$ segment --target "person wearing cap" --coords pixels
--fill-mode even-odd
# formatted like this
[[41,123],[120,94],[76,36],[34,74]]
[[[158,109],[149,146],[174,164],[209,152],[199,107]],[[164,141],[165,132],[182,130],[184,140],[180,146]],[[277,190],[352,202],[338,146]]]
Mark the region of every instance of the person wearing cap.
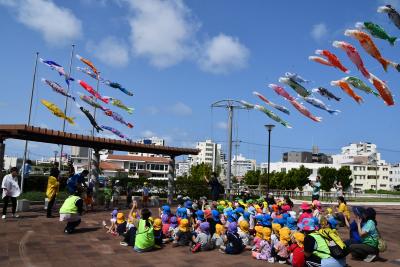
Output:
[[151,251],[154,247],[155,243],[154,234],[154,230],[153,225],[150,220],[151,214],[150,210],[149,210],[145,208],[141,210],[141,217],[138,224],[138,228],[136,232],[135,242],[134,249],[135,251],[140,253],[143,252]]
[[86,187],[85,181],[85,177],[89,174],[89,171],[88,170],[84,170],[80,173],[75,174],[67,179],[67,189],[70,194],[74,194],[78,189],[81,192],[83,192],[82,188],[85,187]]
[[290,252],[289,263],[294,267],[303,267],[305,266],[304,245],[304,238],[305,238],[304,234],[299,232],[295,232],[291,237],[292,243],[289,247],[288,251]]
[[109,226],[108,227],[105,221],[103,221],[103,226],[107,229],[107,233],[115,234],[116,233],[117,225],[117,221],[118,211],[119,210],[115,209],[111,212],[111,220],[110,218],[111,225]]
[[16,167],[12,167],[9,174],[5,176],[4,177],[2,181],[2,193],[3,207],[2,220],[6,219],[6,216],[8,204],[11,199],[12,207],[12,216],[15,217],[20,217],[16,214],[17,198],[21,193],[20,186],[19,188],[18,181],[18,170]]
[[[358,233],[360,235],[362,242],[361,244],[354,244],[350,245],[350,251],[354,259],[364,260],[366,262],[372,262],[379,254],[378,243],[379,245],[379,234],[377,229],[376,212],[373,208],[367,208],[364,213],[364,219],[357,216],[355,221],[356,221]],[[366,222],[362,225],[363,220]]]
[[247,221],[243,220],[239,222],[239,226],[238,233],[240,237],[241,238],[243,243],[249,250],[251,249],[250,242],[249,224]]
[[287,263],[287,261],[289,257],[288,249],[288,245],[290,240],[290,236],[291,232],[289,228],[285,227],[284,227],[279,230],[279,242],[278,242],[273,246],[274,250],[273,254],[278,262],[281,264]]
[[300,215],[298,219],[298,223],[300,223],[306,218],[312,218],[313,216],[312,210],[310,205],[306,202],[303,202],[300,207],[301,211],[302,209],[302,214]]
[[80,197],[80,192],[76,191],[74,195],[71,195],[66,199],[61,207],[59,212],[60,216],[60,221],[68,222],[64,230],[64,233],[71,234],[75,229],[81,222],[81,218],[83,210],[83,201]]
[[264,260],[270,262],[268,263],[272,263],[274,262],[274,258],[272,256],[271,234],[271,229],[265,226],[262,230],[262,239],[260,243],[258,248],[254,251],[252,253],[252,257],[258,260]]
[[214,201],[218,200],[220,193],[223,193],[223,187],[219,181],[218,180],[216,171],[211,174],[211,178],[207,178],[207,176],[204,176],[205,181],[206,181],[211,188],[211,199]]
[[212,237],[212,240],[214,248],[220,248],[223,244],[224,246],[224,240],[226,240],[225,229],[225,227],[221,224],[217,223],[215,227],[215,232]]
[[148,206],[149,196],[150,190],[149,192],[148,183],[146,182],[144,182],[142,190],[142,203],[143,207],[147,207]]
[[124,234],[126,231],[127,222],[123,213],[122,212],[118,212],[117,216],[116,227],[116,231],[120,236]]
[[164,237],[162,229],[163,227],[162,221],[160,218],[156,218],[153,223],[154,235],[155,244],[154,247],[158,249],[161,248],[163,243]]
[[358,232],[358,227],[356,222],[356,218],[358,217],[362,219],[361,222],[361,226],[362,226],[366,223],[365,216],[365,210],[363,207],[357,206],[353,206],[352,208],[354,219],[350,224],[349,220],[345,216],[345,223],[347,228],[349,228],[349,239],[345,241],[345,245],[349,246],[352,244],[361,244],[362,240]]
[[210,226],[208,222],[201,222],[199,228],[200,231],[195,238],[193,235],[192,239],[194,243],[192,247],[192,252],[203,251],[205,251],[213,249],[213,245],[209,231]]
[[304,243],[304,253],[306,261],[307,266],[335,267],[342,267],[346,265],[346,262],[345,258],[337,259],[333,258],[329,249],[327,240],[316,231],[315,222],[310,218],[304,218],[302,222],[298,224],[299,229],[305,234]]
[[178,230],[175,236],[173,243],[173,247],[180,246],[189,246],[192,239],[192,234],[190,231],[189,227],[189,223],[188,219],[184,218],[186,219],[181,219],[179,225]]
[[236,222],[231,222],[229,225],[226,237],[227,238],[226,242],[226,246],[222,246],[220,247],[220,251],[221,253],[230,254],[239,254],[243,251],[245,247],[238,233],[237,224]]
[[313,213],[312,212],[313,217],[318,219],[318,221],[320,220],[322,211],[322,205],[320,201],[318,200],[313,200],[311,207],[312,207]]

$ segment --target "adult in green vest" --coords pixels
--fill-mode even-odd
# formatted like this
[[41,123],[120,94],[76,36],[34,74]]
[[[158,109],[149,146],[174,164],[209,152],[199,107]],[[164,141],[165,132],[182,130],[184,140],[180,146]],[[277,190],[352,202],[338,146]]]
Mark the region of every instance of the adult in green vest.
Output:
[[345,258],[341,259],[336,259],[331,256],[327,241],[316,231],[317,229],[314,222],[313,218],[304,218],[301,223],[298,224],[298,226],[302,232],[306,235],[304,241],[304,253],[306,261],[306,265],[309,266],[334,267],[341,267],[346,266]]
[[83,200],[79,197],[80,193],[76,192],[74,195],[70,195],[64,202],[60,209],[59,214],[60,212],[60,221],[68,222],[64,230],[65,233],[70,234],[74,231],[77,226],[81,223],[81,217],[83,210]]
[[355,259],[363,260],[366,262],[370,262],[374,260],[379,254],[378,243],[379,245],[379,234],[377,229],[376,212],[373,208],[367,208],[364,213],[364,220],[366,223],[362,225],[363,218],[356,215],[356,220],[358,233],[361,238],[362,242],[361,244],[354,244],[350,245],[350,251],[352,255]]
[[151,251],[154,247],[155,243],[154,236],[153,224],[152,223],[149,219],[151,215],[151,214],[150,210],[145,208],[141,210],[141,217],[139,221],[138,226],[136,233],[134,250],[139,253],[144,252]]

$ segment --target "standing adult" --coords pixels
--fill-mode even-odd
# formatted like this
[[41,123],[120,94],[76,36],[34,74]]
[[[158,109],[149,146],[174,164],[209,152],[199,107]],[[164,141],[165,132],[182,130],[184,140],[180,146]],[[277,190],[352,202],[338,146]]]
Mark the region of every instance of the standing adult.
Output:
[[68,223],[67,224],[64,230],[65,233],[70,234],[74,231],[77,226],[81,223],[81,217],[83,210],[83,201],[79,196],[81,192],[80,191],[76,191],[74,195],[70,195],[64,202],[60,209],[60,221],[64,221]]
[[18,170],[15,166],[10,169],[10,174],[4,176],[2,183],[2,187],[3,211],[2,219],[6,219],[6,216],[8,204],[11,199],[12,207],[12,216],[15,217],[20,217],[16,214],[17,198],[21,193],[20,186],[19,188],[18,181]]
[[219,196],[222,186],[218,180],[216,172],[213,172],[212,175],[211,179],[208,179],[207,176],[204,176],[204,178],[208,184],[211,188],[211,199],[214,201],[218,200]]
[[48,178],[47,188],[46,193],[46,197],[48,198],[47,213],[47,218],[52,218],[52,209],[56,199],[56,195],[58,194],[59,188],[59,180],[58,182],[59,174],[59,170],[56,168],[52,168],[50,171],[50,175]]
[[142,205],[143,207],[147,207],[148,206],[149,196],[150,191],[148,187],[148,183],[146,182],[144,182],[144,185],[142,189]]
[[25,180],[27,178],[29,178],[30,172],[31,174],[32,166],[32,162],[31,160],[27,160],[25,163],[25,164],[22,170],[24,175]]
[[321,185],[320,180],[320,176],[316,176],[316,178],[315,182],[311,182],[310,184],[313,189],[312,196],[312,201],[315,200],[319,200],[320,194],[320,189]]
[[84,170],[80,173],[75,174],[67,179],[67,187],[68,191],[70,194],[74,194],[77,190],[83,187],[86,187],[85,182],[85,178],[89,173],[89,171],[88,170]]
[[338,197],[342,197],[344,196],[343,193],[343,187],[341,181],[339,181],[335,184],[336,192]]
[[363,218],[357,216],[356,220],[358,232],[361,238],[362,242],[361,244],[354,244],[350,245],[350,250],[353,257],[360,260],[364,260],[366,262],[370,262],[374,260],[378,256],[379,252],[378,246],[379,242],[379,234],[377,228],[376,213],[373,208],[367,208],[364,213],[365,215],[365,219],[366,223],[362,226]]

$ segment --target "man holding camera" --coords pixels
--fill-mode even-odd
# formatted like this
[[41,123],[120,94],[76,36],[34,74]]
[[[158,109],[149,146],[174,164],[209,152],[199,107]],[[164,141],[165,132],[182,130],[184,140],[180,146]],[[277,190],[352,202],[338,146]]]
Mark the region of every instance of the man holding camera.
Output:
[[315,182],[310,181],[310,185],[313,189],[312,196],[312,201],[317,200],[319,200],[320,194],[320,189],[321,185],[320,180],[320,176],[316,176],[316,178]]

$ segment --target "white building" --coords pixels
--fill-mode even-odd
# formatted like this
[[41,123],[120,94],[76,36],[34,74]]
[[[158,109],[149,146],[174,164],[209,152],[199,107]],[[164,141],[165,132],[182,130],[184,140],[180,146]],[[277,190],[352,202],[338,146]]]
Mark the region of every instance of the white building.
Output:
[[18,158],[19,157],[13,157],[5,155],[4,158],[4,170],[8,170],[12,168],[12,167],[16,167],[17,166]]
[[384,190],[391,190],[390,186],[389,175],[389,171],[390,167],[387,163],[377,164],[360,164],[342,165],[344,166],[348,166],[352,172],[351,178],[353,179],[351,186],[351,190],[356,192],[363,191],[370,189],[375,190],[376,188]]
[[389,173],[389,179],[390,189],[392,189],[396,186],[400,185],[400,163],[398,163],[390,166]]
[[170,159],[162,157],[148,157],[128,155],[108,155],[106,159],[100,163],[100,167],[102,171],[105,176],[113,177],[119,172],[130,172],[133,177],[138,177],[142,175],[150,179],[155,179],[164,180],[168,179],[169,165]]
[[341,154],[333,155],[332,154],[333,164],[344,164],[359,163],[368,164],[369,162],[377,160],[378,162],[381,160],[380,155],[377,150],[377,146],[374,144],[363,142],[359,143],[352,143],[347,146],[341,148]]
[[179,161],[181,162],[176,162],[175,167],[175,169],[176,177],[185,176],[189,175],[190,171],[190,165],[189,161]]
[[188,156],[188,160],[190,161],[190,165],[197,165],[203,163],[211,165],[213,171],[216,171],[218,167],[222,166],[222,161],[221,144],[214,143],[210,140],[206,140],[205,142],[198,142],[196,146],[196,148],[200,150],[200,151],[198,155],[192,155]]
[[256,160],[252,159],[246,159],[243,155],[239,154],[239,155],[233,157],[233,159],[231,165],[232,175],[236,177],[240,177],[240,178],[244,177],[247,172],[251,170],[256,170]]

